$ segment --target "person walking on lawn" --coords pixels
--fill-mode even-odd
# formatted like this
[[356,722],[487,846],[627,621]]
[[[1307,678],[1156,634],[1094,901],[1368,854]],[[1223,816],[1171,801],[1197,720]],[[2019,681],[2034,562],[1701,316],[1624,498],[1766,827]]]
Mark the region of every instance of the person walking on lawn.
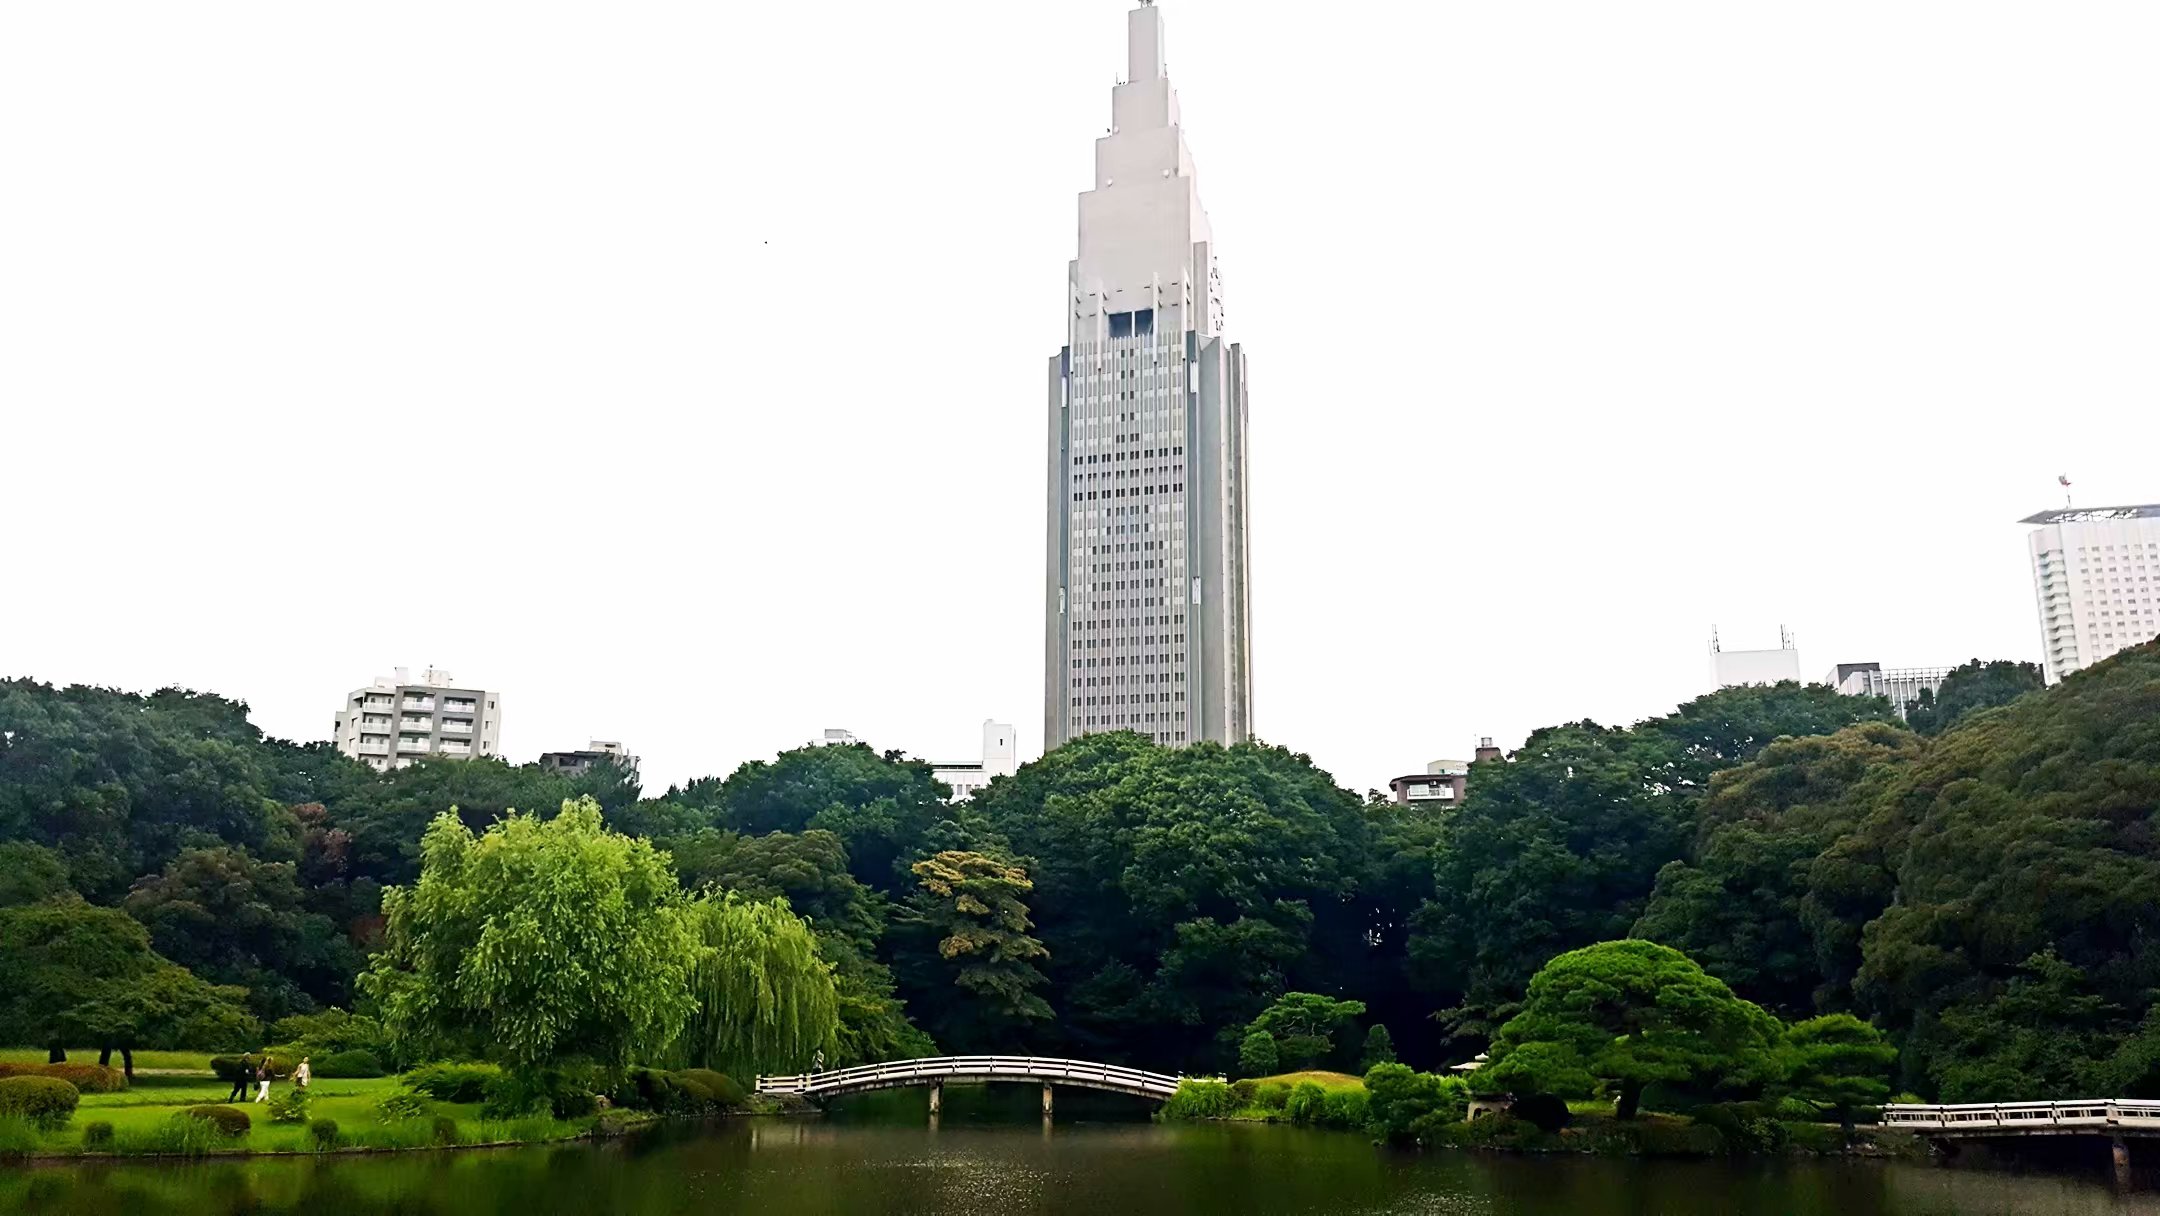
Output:
[[257,1075],[259,1086],[254,1103],[268,1103],[271,1082],[273,1075],[270,1057],[265,1053],[262,1057]]
[[294,1070],[293,1079],[298,1088],[304,1090],[308,1088],[311,1078],[311,1069],[308,1056],[304,1056]]
[[256,1070],[244,1054],[238,1062],[238,1068],[234,1074],[232,1089],[225,1101],[227,1103],[236,1102],[245,1096],[250,1082],[254,1079]]

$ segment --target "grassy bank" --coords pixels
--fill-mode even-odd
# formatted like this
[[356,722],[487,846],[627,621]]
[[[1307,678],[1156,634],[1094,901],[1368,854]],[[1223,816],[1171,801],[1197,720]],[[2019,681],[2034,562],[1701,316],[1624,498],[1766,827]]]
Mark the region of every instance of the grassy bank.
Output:
[[[0,1120],[0,1153],[19,1156],[310,1153],[332,1150],[417,1148],[573,1139],[592,1131],[597,1118],[557,1119],[544,1114],[509,1120],[484,1119],[480,1103],[428,1102],[417,1116],[386,1117],[377,1104],[400,1090],[398,1079],[318,1080],[311,1086],[307,1122],[273,1123],[267,1103],[233,1102],[228,1109],[245,1112],[250,1124],[242,1135],[226,1136],[200,1120],[178,1117],[191,1107],[224,1104],[231,1087],[205,1071],[186,1073],[138,1073],[130,1087],[117,1093],[86,1093],[66,1127],[43,1131],[19,1119]],[[312,1127],[325,1119],[337,1125],[334,1138],[320,1138]],[[273,1097],[291,1091],[289,1082],[273,1084]],[[100,1124],[109,1125],[110,1132],[90,1130]],[[640,1116],[617,1116],[617,1120],[634,1121]]]

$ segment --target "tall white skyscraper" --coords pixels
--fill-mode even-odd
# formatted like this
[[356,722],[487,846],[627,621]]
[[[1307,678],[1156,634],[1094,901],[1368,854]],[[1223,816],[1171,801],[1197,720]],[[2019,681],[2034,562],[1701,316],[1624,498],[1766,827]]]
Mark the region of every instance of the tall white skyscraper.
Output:
[[1069,268],[1066,345],[1049,363],[1049,463],[1045,747],[1094,731],[1131,729],[1165,743],[1245,740],[1251,729],[1247,516],[1246,372],[1243,350],[1223,337],[1223,293],[1211,234],[1166,68],[1160,10],[1145,1],[1129,17],[1127,78],[1114,88],[1111,131],[1095,143],[1095,186],[1079,196],[1078,255]]
[[2057,510],[2039,513],[2020,522],[2039,526],[2028,535],[2043,642],[2046,679],[2051,685],[2124,649],[2160,637],[2160,503],[2137,506]]

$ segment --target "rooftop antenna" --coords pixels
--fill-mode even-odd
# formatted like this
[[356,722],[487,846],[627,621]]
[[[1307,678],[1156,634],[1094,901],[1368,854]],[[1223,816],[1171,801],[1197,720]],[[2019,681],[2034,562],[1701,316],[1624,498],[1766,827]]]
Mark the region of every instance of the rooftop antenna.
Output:
[[1720,652],[1720,647],[1717,627],[1713,624],[1712,636],[1710,644],[1710,649],[1713,654]]
[[2064,488],[2066,509],[2073,509],[2072,495],[2070,490],[2072,483],[2067,474],[2061,474],[2058,478],[2059,484]]

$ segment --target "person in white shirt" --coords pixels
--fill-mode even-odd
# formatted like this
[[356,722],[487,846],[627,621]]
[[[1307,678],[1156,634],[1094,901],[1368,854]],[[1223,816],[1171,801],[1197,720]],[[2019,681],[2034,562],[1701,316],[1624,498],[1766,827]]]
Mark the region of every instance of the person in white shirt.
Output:
[[311,1079],[311,1070],[308,1057],[304,1056],[295,1068],[293,1079],[298,1088],[303,1090],[307,1088]]

